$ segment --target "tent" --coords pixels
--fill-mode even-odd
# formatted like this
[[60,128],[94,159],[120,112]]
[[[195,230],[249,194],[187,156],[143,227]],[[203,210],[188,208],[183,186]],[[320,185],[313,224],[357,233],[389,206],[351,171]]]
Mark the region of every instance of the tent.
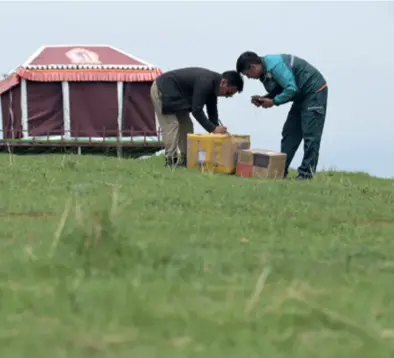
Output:
[[0,81],[0,142],[11,142],[15,140],[29,142],[40,140],[56,142],[60,140],[79,141],[107,141],[137,142],[141,140],[158,141],[158,130],[153,107],[150,98],[150,85],[162,73],[159,68],[121,50],[108,45],[69,46],[43,46],[24,63]]

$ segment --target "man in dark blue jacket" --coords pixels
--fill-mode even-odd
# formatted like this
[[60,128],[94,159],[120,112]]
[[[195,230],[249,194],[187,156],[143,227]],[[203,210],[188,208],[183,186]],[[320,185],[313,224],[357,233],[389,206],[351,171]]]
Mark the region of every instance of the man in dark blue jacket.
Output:
[[236,63],[237,72],[242,74],[249,78],[258,79],[262,82],[268,94],[264,96],[253,96],[251,102],[258,107],[269,108],[291,102],[293,103],[282,131],[281,151],[287,154],[287,159],[285,171],[285,176],[287,176],[289,166],[302,140],[304,140],[304,156],[298,171],[297,179],[312,179],[318,163],[321,139],[326,115],[328,91],[326,80],[318,70],[306,61],[293,55],[283,54],[260,56],[253,52],[247,51],[240,55]]

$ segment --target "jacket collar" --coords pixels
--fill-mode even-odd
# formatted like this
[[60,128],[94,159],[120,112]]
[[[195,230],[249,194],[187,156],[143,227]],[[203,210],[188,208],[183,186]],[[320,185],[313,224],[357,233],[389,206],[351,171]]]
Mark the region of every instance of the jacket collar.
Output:
[[260,56],[262,67],[262,74],[260,76],[260,81],[264,81],[270,79],[271,77],[270,73],[268,73],[266,69],[266,65],[265,60],[263,56]]
[[220,84],[222,79],[222,75],[220,73],[216,73],[214,79],[214,93],[218,96],[219,96]]

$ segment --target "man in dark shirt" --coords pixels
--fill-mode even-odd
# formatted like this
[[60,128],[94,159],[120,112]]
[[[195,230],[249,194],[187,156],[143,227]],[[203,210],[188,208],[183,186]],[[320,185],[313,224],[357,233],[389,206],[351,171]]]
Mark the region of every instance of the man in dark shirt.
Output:
[[[159,76],[153,83],[151,89],[151,98],[163,135],[165,149],[166,165],[171,166],[175,165],[186,166],[187,138],[187,133],[193,133],[193,123],[190,117],[190,112],[206,131],[210,133],[221,134],[227,133],[227,128],[219,124],[219,119],[217,105],[218,96],[229,97],[243,90],[243,78],[235,71],[227,71],[221,74],[207,69],[196,67],[190,67],[169,71]],[[208,118],[203,110],[206,105]],[[181,154],[178,161],[178,146]]]

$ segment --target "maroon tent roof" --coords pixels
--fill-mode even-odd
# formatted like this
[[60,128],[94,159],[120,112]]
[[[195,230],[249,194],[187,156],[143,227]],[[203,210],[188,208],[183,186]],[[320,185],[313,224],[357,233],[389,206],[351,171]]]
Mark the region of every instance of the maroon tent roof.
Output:
[[95,64],[108,66],[113,65],[118,65],[147,66],[147,63],[143,61],[110,46],[88,46],[84,47],[76,46],[57,46],[55,47],[45,47],[31,57],[25,65],[26,66],[37,66],[60,65],[87,64]]
[[141,81],[152,81],[160,75],[161,71],[158,67],[151,64],[130,54],[124,52],[111,46],[102,45],[96,46],[77,46],[45,46],[41,48],[25,62],[22,66],[18,67],[15,71],[0,83],[0,94],[19,84],[21,78],[32,81],[47,82],[78,81],[140,82]]

